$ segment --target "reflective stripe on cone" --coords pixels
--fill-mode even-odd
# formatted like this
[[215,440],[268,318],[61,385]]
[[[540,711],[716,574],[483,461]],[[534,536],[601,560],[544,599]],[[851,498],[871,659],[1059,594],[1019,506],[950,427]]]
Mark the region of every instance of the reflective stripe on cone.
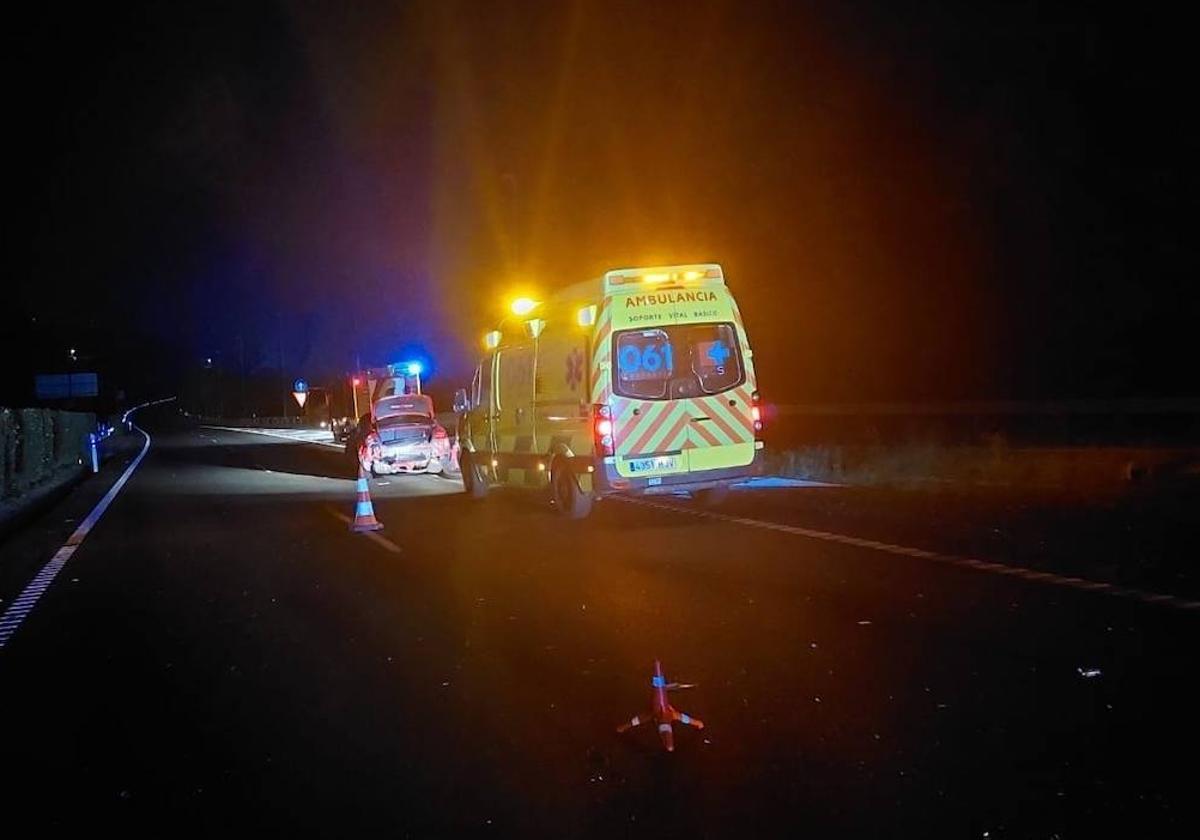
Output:
[[369,493],[369,481],[365,470],[360,462],[358,479],[356,485],[357,496],[354,521],[350,524],[350,531],[360,533],[378,531],[385,527],[374,517],[373,506]]

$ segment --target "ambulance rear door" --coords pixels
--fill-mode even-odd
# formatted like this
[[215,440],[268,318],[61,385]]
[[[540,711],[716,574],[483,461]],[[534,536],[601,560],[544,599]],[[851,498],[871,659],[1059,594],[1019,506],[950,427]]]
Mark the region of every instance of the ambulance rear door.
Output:
[[613,394],[610,401],[617,472],[628,478],[648,478],[685,473],[689,470],[688,460],[690,415],[686,402],[670,398],[670,384],[674,374],[673,346],[667,328],[620,330],[613,335],[612,368]]
[[680,384],[673,386],[673,391],[687,403],[689,416],[687,448],[689,470],[693,473],[746,466],[753,462],[755,451],[755,436],[752,393],[755,388],[749,358],[749,350],[739,325],[733,321],[678,325],[671,329],[672,342],[677,355],[682,359]]

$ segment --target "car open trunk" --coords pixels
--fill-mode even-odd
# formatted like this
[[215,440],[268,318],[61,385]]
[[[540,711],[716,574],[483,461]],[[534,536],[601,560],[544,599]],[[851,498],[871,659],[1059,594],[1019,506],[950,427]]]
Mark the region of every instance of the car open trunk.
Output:
[[432,418],[419,415],[396,415],[378,421],[378,434],[380,443],[386,446],[417,444],[430,442],[433,434],[433,422]]

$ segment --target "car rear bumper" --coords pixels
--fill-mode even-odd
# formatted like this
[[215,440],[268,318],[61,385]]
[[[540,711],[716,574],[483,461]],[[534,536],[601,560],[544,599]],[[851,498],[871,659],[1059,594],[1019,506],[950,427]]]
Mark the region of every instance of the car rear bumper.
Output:
[[381,451],[372,458],[372,467],[377,474],[422,473],[437,473],[443,471],[444,463],[431,449],[414,450],[409,448],[390,450],[385,445]]

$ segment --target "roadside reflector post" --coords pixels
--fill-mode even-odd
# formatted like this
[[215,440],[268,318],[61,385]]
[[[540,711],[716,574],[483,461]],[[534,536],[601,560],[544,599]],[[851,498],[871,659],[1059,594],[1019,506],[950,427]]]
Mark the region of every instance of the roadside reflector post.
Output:
[[98,473],[99,469],[98,446],[98,440],[97,436],[94,432],[88,434],[88,443],[90,454],[93,474]]

